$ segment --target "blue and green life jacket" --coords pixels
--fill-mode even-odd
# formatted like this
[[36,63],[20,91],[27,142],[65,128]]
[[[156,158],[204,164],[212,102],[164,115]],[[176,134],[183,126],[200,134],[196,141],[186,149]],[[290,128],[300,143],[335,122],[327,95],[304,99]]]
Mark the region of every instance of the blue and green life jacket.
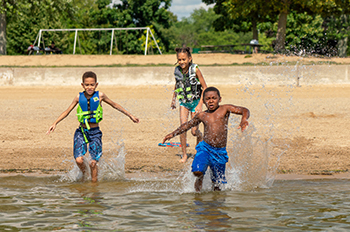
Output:
[[176,86],[175,91],[179,100],[180,101],[184,103],[188,102],[192,102],[193,100],[200,99],[202,91],[202,87],[199,81],[196,77],[196,69],[198,68],[197,64],[192,64],[189,68],[189,70],[187,74],[183,74],[180,66],[176,66],[175,69],[174,74],[176,82]]
[[84,94],[84,92],[80,92],[79,100],[79,104],[77,110],[77,114],[78,120],[81,124],[83,123],[85,124],[87,129],[90,130],[89,122],[90,123],[98,123],[102,120],[103,116],[103,110],[100,103],[99,95],[99,91],[95,91],[95,92],[91,98],[87,99]]

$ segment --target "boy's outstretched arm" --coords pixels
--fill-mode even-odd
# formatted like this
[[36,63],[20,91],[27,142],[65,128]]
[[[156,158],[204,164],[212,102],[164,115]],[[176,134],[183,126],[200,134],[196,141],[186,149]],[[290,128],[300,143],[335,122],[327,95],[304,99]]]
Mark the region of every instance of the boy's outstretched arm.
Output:
[[49,134],[55,130],[57,124],[70,114],[70,113],[78,103],[79,101],[79,95],[77,95],[73,100],[69,107],[62,113],[50,127],[46,133],[47,134]]
[[248,121],[247,121],[250,116],[250,112],[247,108],[238,106],[230,105],[229,106],[229,112],[237,114],[242,115],[241,121],[239,127],[237,128],[240,128],[242,132],[247,128],[249,124]]
[[165,143],[165,141],[169,140],[174,137],[187,131],[193,127],[199,125],[201,121],[200,120],[197,114],[193,119],[185,123],[184,123],[174,131],[171,133],[165,136],[163,140],[163,143]]
[[130,118],[134,123],[138,123],[139,121],[139,119],[135,117],[130,113],[126,110],[120,105],[108,98],[107,95],[101,92],[100,93],[100,97],[101,101],[105,101],[108,104],[115,109],[121,112]]

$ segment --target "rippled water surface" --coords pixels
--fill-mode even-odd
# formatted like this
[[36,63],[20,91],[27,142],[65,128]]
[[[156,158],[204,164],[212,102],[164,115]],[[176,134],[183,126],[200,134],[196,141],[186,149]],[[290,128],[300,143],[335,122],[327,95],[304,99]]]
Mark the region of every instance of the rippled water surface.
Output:
[[248,191],[236,190],[227,190],[220,192],[203,191],[201,194],[183,191],[183,185],[179,183],[176,177],[139,179],[126,179],[111,181],[103,181],[98,184],[61,181],[61,177],[42,177],[10,176],[0,178],[0,231],[77,231],[92,230],[99,231],[103,230],[116,231],[227,231],[231,230],[248,231],[340,231],[350,230],[350,181],[338,179],[334,180],[319,180],[277,181],[269,188],[257,188]]

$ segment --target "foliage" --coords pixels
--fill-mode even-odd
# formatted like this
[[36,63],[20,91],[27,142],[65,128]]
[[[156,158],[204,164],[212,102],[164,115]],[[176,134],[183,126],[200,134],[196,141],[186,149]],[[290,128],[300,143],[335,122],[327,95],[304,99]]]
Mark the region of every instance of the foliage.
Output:
[[[278,36],[278,29],[277,19],[280,12],[287,12],[287,21],[285,27],[285,47],[296,54],[301,51],[312,54],[335,55],[338,49],[336,43],[340,44],[347,49],[346,45],[350,46],[350,9],[348,0],[270,0],[266,1],[258,0],[201,0],[208,4],[216,3],[214,8],[194,10],[190,17],[178,21],[176,16],[168,10],[171,4],[171,0],[122,0],[113,6],[109,0],[1,0],[6,5],[0,9],[0,13],[6,14],[7,26],[7,53],[11,55],[24,54],[28,46],[33,43],[40,29],[73,28],[111,28],[150,27],[163,53],[169,52],[173,53],[175,48],[185,45],[198,48],[202,45],[227,45],[247,43],[253,38],[253,34],[258,36],[259,43],[263,45],[262,50],[273,51],[271,45]],[[111,31],[83,31],[78,33],[76,53],[89,54],[109,54],[111,42]],[[143,54],[146,41],[146,31],[133,31],[114,31],[113,54]],[[64,53],[72,54],[75,34],[71,32],[44,32],[41,47],[48,46],[53,40]],[[151,52],[158,53],[154,42],[149,36],[148,47]],[[245,46],[236,46],[235,49],[244,50]]]
[[[288,19],[286,35],[286,44],[288,51],[297,54],[316,54],[328,56],[334,56],[338,54],[338,48],[337,43],[345,38],[349,37],[350,21],[346,14],[339,18],[329,17],[322,18],[321,15],[310,15],[305,12],[303,13],[298,13],[293,11],[288,15]],[[274,27],[275,31],[277,26],[275,23]]]
[[[39,29],[83,28],[87,28],[144,27],[148,25],[154,25],[153,32],[157,39],[159,31],[170,26],[172,14],[168,10],[170,4],[170,0],[123,0],[121,3],[111,6],[111,0],[63,0],[59,1],[53,0],[7,0],[11,1],[7,10],[7,42],[8,54],[23,54],[28,46],[32,44],[38,33]],[[109,54],[111,39],[111,31],[107,32],[103,31],[86,31],[78,33],[77,53],[88,54]],[[139,54],[143,54],[142,41],[138,39],[143,35],[143,31],[115,31],[115,41],[117,45],[113,49],[113,53]],[[73,48],[75,35],[71,32],[47,32],[43,33],[44,41],[40,46],[47,46],[53,39],[57,47],[61,48],[65,53],[73,53]],[[159,44],[162,46],[163,42],[159,40]]]
[[231,30],[219,31],[215,31],[213,24],[218,17],[214,11],[212,7],[207,10],[201,8],[194,11],[189,18],[185,18],[179,22],[175,22],[172,27],[169,28],[166,33],[172,39],[171,44],[170,51],[172,51],[177,47],[185,46],[194,47],[199,47],[202,45],[213,45],[234,44],[238,42],[241,38],[238,34]]
[[[289,46],[289,50],[296,52],[306,49],[310,54],[316,50],[315,44],[316,46],[320,41],[323,36],[323,30],[322,26],[323,20],[319,15],[315,16],[311,16],[305,13],[298,14],[293,10],[288,16],[286,35],[286,45]],[[276,27],[276,23],[274,26]]]
[[[347,48],[350,48],[350,15],[341,15],[338,17],[333,16],[325,17],[324,20],[324,25],[323,25],[327,37],[332,38],[338,42],[338,48],[339,50],[343,50]],[[347,53],[346,51],[340,52],[343,54],[338,54],[343,56],[347,54],[348,55],[350,55],[350,49],[347,49]]]
[[56,1],[52,0],[44,0],[40,1],[36,0],[24,0],[20,1],[8,8],[7,15],[7,50],[9,55],[18,54],[23,54],[26,48],[31,44],[41,28],[63,28],[67,26],[67,20],[65,19],[72,17],[75,9],[69,0]]

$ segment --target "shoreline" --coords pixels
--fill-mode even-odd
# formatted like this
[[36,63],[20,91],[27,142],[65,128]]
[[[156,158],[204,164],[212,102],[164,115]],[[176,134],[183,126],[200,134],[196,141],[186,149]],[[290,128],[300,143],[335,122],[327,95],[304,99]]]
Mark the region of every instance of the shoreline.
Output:
[[[294,173],[286,174],[276,174],[274,180],[288,181],[291,180],[311,180],[334,179],[350,179],[350,172],[344,172],[342,173],[336,173],[324,175],[325,174],[292,174]],[[69,171],[43,171],[39,170],[27,172],[23,171],[25,170],[20,170],[4,172],[4,170],[0,170],[0,178],[9,177],[21,176],[30,177],[47,177],[47,178],[65,175]],[[174,172],[125,172],[125,179],[132,179],[136,180],[141,179],[156,179],[165,178],[163,179],[171,178],[175,178],[179,176],[179,171]]]

